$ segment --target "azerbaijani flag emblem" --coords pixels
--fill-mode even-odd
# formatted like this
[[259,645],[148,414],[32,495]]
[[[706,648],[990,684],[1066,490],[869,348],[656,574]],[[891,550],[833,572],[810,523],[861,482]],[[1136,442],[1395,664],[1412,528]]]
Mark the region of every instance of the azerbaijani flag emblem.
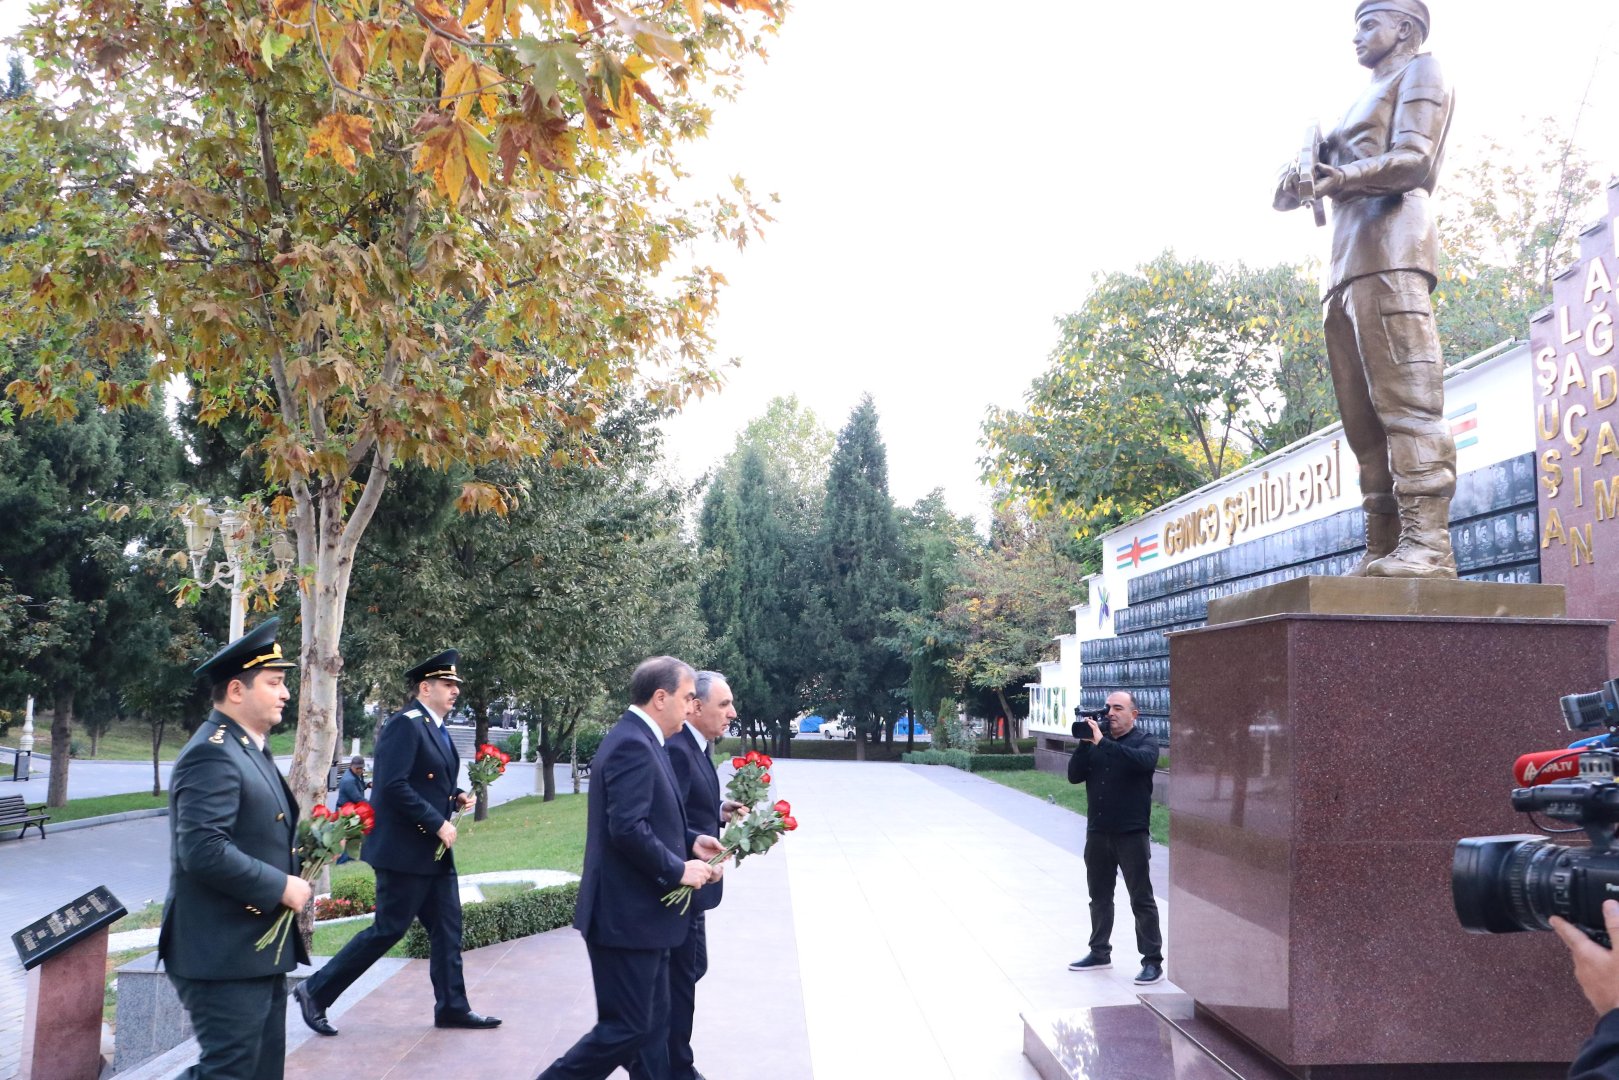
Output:
[[1478,413],[1478,406],[1476,402],[1448,414],[1446,418],[1450,425],[1450,431],[1458,450],[1477,445],[1480,439],[1477,431],[1479,422]]
[[1116,552],[1117,566],[1121,568],[1126,567],[1138,567],[1145,562],[1157,558],[1159,544],[1156,536],[1150,536],[1146,538],[1136,537],[1131,544],[1119,547]]

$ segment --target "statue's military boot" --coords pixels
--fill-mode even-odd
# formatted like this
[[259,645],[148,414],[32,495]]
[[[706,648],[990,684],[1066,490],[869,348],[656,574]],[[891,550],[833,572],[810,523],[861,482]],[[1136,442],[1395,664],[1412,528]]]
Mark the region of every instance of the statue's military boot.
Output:
[[1367,576],[1393,578],[1457,578],[1457,573],[1448,528],[1450,499],[1438,497],[1399,497],[1398,502],[1401,531],[1399,543],[1391,554],[1375,561],[1367,567]]
[[1401,534],[1397,501],[1391,493],[1365,496],[1364,504],[1366,551],[1358,564],[1346,576],[1366,576],[1371,564],[1391,554],[1395,549]]

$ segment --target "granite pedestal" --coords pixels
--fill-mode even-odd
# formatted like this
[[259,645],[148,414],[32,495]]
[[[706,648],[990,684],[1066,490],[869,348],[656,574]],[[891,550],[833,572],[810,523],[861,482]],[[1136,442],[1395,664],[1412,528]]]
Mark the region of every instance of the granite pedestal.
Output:
[[[117,969],[116,1027],[114,1068],[118,1073],[126,1072],[192,1038],[193,1032],[189,1017],[166,973],[156,951],[130,961]],[[309,976],[330,958],[315,957],[315,966],[300,965],[287,975],[288,992]],[[99,1022],[101,1001],[97,1000],[97,1017]]]
[[102,1071],[101,1042],[103,991],[109,935],[104,926],[29,970],[19,1080],[96,1080]]
[[1606,678],[1609,623],[1548,618],[1475,618],[1314,613],[1249,618],[1172,637],[1173,760],[1168,975],[1197,1002],[1196,1015],[1236,1034],[1295,1076],[1319,1080],[1561,1077],[1594,1021],[1572,978],[1565,949],[1550,933],[1475,936],[1462,931],[1452,910],[1450,868],[1455,842],[1465,836],[1533,831],[1509,806],[1512,762],[1522,753],[1567,745],[1557,698],[1594,689]]

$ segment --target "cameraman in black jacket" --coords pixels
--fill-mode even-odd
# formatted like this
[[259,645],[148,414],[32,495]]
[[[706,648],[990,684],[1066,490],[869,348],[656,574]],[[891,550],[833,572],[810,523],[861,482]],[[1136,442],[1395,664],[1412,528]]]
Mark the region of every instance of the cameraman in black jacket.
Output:
[[[1568,948],[1573,958],[1576,979],[1599,1016],[1593,1035],[1582,1048],[1569,1073],[1569,1080],[1619,1080],[1619,955],[1593,941],[1580,929],[1555,915],[1549,922]],[[1609,899],[1601,906],[1610,940],[1619,941],[1619,903]]]
[[1092,930],[1087,956],[1068,965],[1071,971],[1093,971],[1111,968],[1111,935],[1114,919],[1114,895],[1118,873],[1123,874],[1135,919],[1137,944],[1144,965],[1134,981],[1138,985],[1156,984],[1164,979],[1161,930],[1149,872],[1151,850],[1149,827],[1153,777],[1160,752],[1156,739],[1137,728],[1138,710],[1129,692],[1119,691],[1108,696],[1105,734],[1094,718],[1084,717],[1088,733],[1074,725],[1080,740],[1067,768],[1069,782],[1088,784],[1088,818],[1085,850]]

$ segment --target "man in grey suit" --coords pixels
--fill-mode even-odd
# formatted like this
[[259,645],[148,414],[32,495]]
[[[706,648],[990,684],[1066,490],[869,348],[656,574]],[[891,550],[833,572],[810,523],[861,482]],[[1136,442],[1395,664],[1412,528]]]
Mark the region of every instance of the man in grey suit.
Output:
[[196,671],[212,683],[214,711],[177,757],[170,780],[171,877],[158,948],[169,978],[189,1015],[200,1047],[200,1061],[186,1075],[203,1080],[280,1080],[285,1059],[285,973],[308,959],[300,934],[293,930],[287,950],[258,950],[255,945],[284,907],[299,912],[311,898],[311,886],[301,878],[296,852],[297,804],[270,755],[266,741],[289,697],[284,672],[296,665],[284,659],[274,637],[279,621],[273,618],[222,649]]

